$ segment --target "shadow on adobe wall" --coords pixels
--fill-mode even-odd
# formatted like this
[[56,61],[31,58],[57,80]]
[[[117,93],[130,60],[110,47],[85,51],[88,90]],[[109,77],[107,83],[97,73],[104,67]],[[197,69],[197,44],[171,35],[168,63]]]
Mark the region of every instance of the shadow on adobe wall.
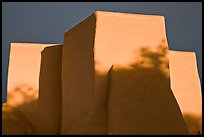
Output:
[[36,104],[36,100],[35,96],[37,92],[37,90],[25,84],[23,84],[18,86],[8,93],[7,103],[2,106],[2,134],[5,135],[12,135],[31,134],[36,134],[36,130],[35,129],[31,123],[21,111],[20,109],[21,107],[25,107],[28,108],[28,112],[30,109],[34,109],[30,106],[34,106],[32,105]]
[[[100,123],[101,119],[105,119],[108,121],[100,128],[107,129],[106,133],[102,131],[102,134],[188,134],[188,131],[186,127],[185,123],[178,105],[171,90],[170,85],[169,70],[166,43],[164,40],[161,40],[161,44],[158,45],[156,50],[153,50],[145,46],[134,53],[137,55],[136,62],[131,65],[127,68],[123,68],[124,66],[117,65],[113,65],[110,70],[108,75],[104,78],[104,88],[106,92],[100,95],[101,97],[97,97],[97,99],[101,100],[97,109],[98,112],[100,111],[104,113],[94,112],[98,119],[93,123]],[[96,77],[102,77],[104,76],[98,73]],[[139,62],[138,59],[138,54],[139,55]]]
[[59,132],[61,121],[61,65],[62,49],[62,45],[58,45],[56,46],[46,47],[41,53],[41,61],[39,81],[39,97],[38,94],[38,90],[34,89],[33,87],[29,87],[29,85],[24,84],[16,86],[16,88],[8,93],[8,102],[2,106],[2,134],[59,134]]
[[133,63],[128,69],[122,67],[124,66],[113,65],[107,75],[106,74],[96,73],[98,79],[104,79],[101,85],[99,93],[95,97],[95,107],[94,111],[91,116],[86,116],[78,122],[70,129],[68,133],[81,134],[188,134],[188,131],[180,110],[179,107],[170,87],[169,69],[167,53],[166,44],[165,40],[161,40],[161,44],[158,45],[156,50],[153,50],[145,46],[138,51],[134,53],[139,56],[139,62],[138,57],[136,58],[137,62]]
[[38,128],[38,133],[41,134],[59,134],[60,129],[61,125],[62,105],[62,97],[61,80],[62,60],[62,45],[58,45],[56,46],[52,46],[44,48],[44,49],[41,53],[41,64],[40,68],[39,85],[39,90],[38,107],[39,119],[42,120],[40,125],[39,123]]
[[167,47],[164,43],[166,42],[162,40],[160,45],[158,45],[156,50],[152,50],[146,46],[142,48],[135,54],[140,56],[138,61],[131,65],[132,66],[128,69],[121,66],[113,65],[110,75],[110,80],[109,107],[109,118],[110,132],[114,134],[188,134],[188,131],[176,100],[170,87],[169,68],[168,66]]
[[202,134],[202,127],[201,129],[202,125],[202,119],[199,117],[198,116],[186,113],[186,114],[183,115],[185,121],[187,126],[188,126],[189,130],[189,132],[196,135],[197,133],[197,135]]
[[[85,134],[92,134],[91,131],[95,134],[187,134],[186,126],[178,105],[170,88],[170,83],[166,45],[163,39],[155,52],[145,46],[135,53],[141,57],[139,63],[138,61],[132,64],[130,69],[125,69],[121,66],[113,65],[104,80],[104,84],[101,88],[105,92],[98,97],[99,101],[98,106],[91,116],[86,117],[75,126],[77,126],[89,124],[87,128],[83,128]],[[40,117],[38,115],[32,120],[42,122],[44,127],[49,126],[48,132],[54,134],[59,134],[61,121],[61,91],[61,78],[61,46],[52,46],[44,49],[42,53],[42,61],[40,73],[40,87],[39,100],[34,100],[27,95],[32,88],[28,88],[27,92],[22,92],[21,87],[16,88],[15,91],[19,97],[26,101],[22,104],[19,104],[16,108],[7,106],[3,108],[2,113],[3,114],[2,121],[2,134],[37,134],[37,131],[25,115],[21,113],[18,109],[23,109],[28,111],[34,109],[32,106],[37,103],[40,107],[38,108],[39,112],[45,113]],[[191,116],[184,116],[184,118],[194,122],[193,126],[198,126],[199,120]],[[44,128],[42,127],[38,127],[38,131],[43,132]],[[100,78],[101,74],[95,74]],[[76,131],[81,129],[79,126]]]

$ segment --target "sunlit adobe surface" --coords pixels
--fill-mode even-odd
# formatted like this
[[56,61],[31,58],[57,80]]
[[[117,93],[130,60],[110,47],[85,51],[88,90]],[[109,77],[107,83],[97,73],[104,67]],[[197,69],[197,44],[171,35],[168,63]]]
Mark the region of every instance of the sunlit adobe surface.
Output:
[[171,87],[175,97],[176,98],[182,112],[184,118],[188,126],[190,132],[193,133],[197,133],[202,130],[202,99],[200,82],[198,74],[196,59],[196,54],[193,52],[172,51],[170,49],[169,55],[170,59],[169,61],[170,71]]
[[99,11],[95,13],[97,17],[96,28],[94,53],[95,61],[95,67],[96,71],[101,72],[105,72],[109,69],[112,64],[129,65],[136,62],[140,60],[140,56],[137,54],[141,49],[145,47],[153,51],[157,50],[161,43],[168,48],[166,40],[165,25],[165,21],[163,16],[152,15],[132,14],[119,13],[109,12],[103,12]]
[[[62,112],[59,106],[61,99],[61,95],[59,91],[61,90],[61,54],[61,45],[55,44],[48,44],[26,43],[11,43],[11,46],[9,62],[7,93],[7,101],[2,108],[2,123],[4,130],[3,134],[43,134],[50,133],[50,131],[55,133],[59,131],[59,124],[58,115]],[[33,130],[21,129],[26,124],[32,125]],[[47,126],[51,130],[48,131],[43,128]],[[13,125],[12,127],[8,128],[9,125]],[[48,67],[48,70],[44,69]],[[20,124],[20,120],[22,123]],[[20,125],[18,129],[18,125]]]
[[[165,30],[165,21],[163,16],[151,15],[129,14],[97,11],[86,19],[65,33],[63,46],[54,46],[50,44],[12,43],[10,55],[8,83],[8,89],[7,104],[3,106],[3,123],[4,133],[8,133],[9,125],[14,125],[9,132],[19,134],[21,132],[27,134],[187,134],[187,129],[184,120],[184,118],[191,133],[199,132],[201,125],[201,95],[199,82],[196,69],[195,58],[191,56],[186,58],[180,55],[174,55],[174,50],[169,53]],[[197,126],[195,123],[197,115],[199,119]],[[192,82],[186,82],[186,79],[195,81]],[[188,90],[188,93],[179,92]],[[53,46],[52,48],[46,48],[47,46]],[[193,74],[188,70],[194,70]],[[19,124],[19,128],[13,128]],[[192,93],[195,89],[196,95]],[[178,57],[183,60],[177,60]],[[183,73],[189,73],[187,76]],[[182,63],[183,67],[179,67]],[[21,125],[18,123],[22,121]],[[187,84],[188,86],[182,87]]]
[[8,71],[7,93],[8,94],[7,99],[7,103],[14,106],[22,104],[22,103],[37,99],[38,95],[39,85],[39,75],[40,71],[41,55],[41,51],[47,46],[51,46],[55,44],[47,44],[27,43],[11,43],[10,52],[9,62]]

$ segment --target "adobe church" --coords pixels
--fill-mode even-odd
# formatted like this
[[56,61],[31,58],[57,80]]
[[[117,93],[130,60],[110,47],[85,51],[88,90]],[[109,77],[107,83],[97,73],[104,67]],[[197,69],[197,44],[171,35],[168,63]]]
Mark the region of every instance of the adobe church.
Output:
[[151,135],[202,134],[202,99],[200,81],[197,68],[196,59],[196,54],[193,52],[177,51],[169,50],[166,34],[165,23],[165,19],[163,16],[155,15],[131,14],[114,12],[97,11],[69,30],[64,33],[64,39],[63,44],[19,43],[11,43],[8,71],[7,92],[7,101],[2,107],[2,134],[22,135],[69,135],[73,134],[92,135],[98,134],[113,135]]

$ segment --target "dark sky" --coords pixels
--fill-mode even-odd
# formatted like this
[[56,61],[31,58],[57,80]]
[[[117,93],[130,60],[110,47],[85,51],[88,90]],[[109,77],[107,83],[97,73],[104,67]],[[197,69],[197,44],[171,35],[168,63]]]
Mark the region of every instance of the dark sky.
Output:
[[15,3],[8,2],[10,3],[3,3],[2,6],[2,101],[4,101],[6,92],[7,80],[7,76],[9,53],[9,44],[12,42],[23,42],[46,43],[63,43],[63,38],[64,32],[68,30],[75,25],[97,10],[110,11],[125,12],[129,13],[154,14],[161,15],[165,16],[167,37],[169,48],[170,49],[182,51],[192,51],[196,52],[197,61],[200,78],[202,82],[202,2],[196,2],[195,3],[189,2],[120,2],[78,2],[56,3],[58,2],[50,3],[42,3],[28,2],[30,3],[22,2]]

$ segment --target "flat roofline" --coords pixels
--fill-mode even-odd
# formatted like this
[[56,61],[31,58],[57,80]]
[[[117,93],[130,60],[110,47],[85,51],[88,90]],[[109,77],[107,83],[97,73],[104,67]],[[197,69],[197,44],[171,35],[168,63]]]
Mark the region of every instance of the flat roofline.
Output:
[[114,12],[108,11],[99,10],[95,11],[96,16],[98,14],[116,15],[117,16],[128,16],[129,17],[130,16],[135,17],[150,18],[166,18],[162,15],[151,14],[147,14],[141,13],[142,14],[138,13],[134,13],[122,12]]
[[27,42],[23,43],[25,42],[12,42],[10,43],[11,45],[15,44],[15,46],[19,46],[32,45],[36,45],[34,46],[38,45],[40,46],[43,45],[61,45],[63,44],[53,43],[37,43],[29,42],[31,43]]
[[[157,15],[143,14],[128,13],[120,12],[114,12],[106,11],[98,10],[96,11],[83,19],[84,20],[80,21],[76,24],[66,31],[65,32],[64,34],[68,33],[76,29],[77,27],[85,22],[94,16],[95,16],[96,19],[97,17],[97,16],[101,14],[102,15],[110,15],[122,17],[132,17],[144,19],[150,19],[155,18],[164,20],[165,18],[165,17],[161,15]],[[97,19],[96,20],[97,22]]]
[[190,55],[194,54],[195,56],[196,52],[192,51],[185,51],[177,50],[173,50],[169,49],[169,52],[175,52],[176,53],[177,52],[185,54],[189,54],[187,55],[192,54]]

